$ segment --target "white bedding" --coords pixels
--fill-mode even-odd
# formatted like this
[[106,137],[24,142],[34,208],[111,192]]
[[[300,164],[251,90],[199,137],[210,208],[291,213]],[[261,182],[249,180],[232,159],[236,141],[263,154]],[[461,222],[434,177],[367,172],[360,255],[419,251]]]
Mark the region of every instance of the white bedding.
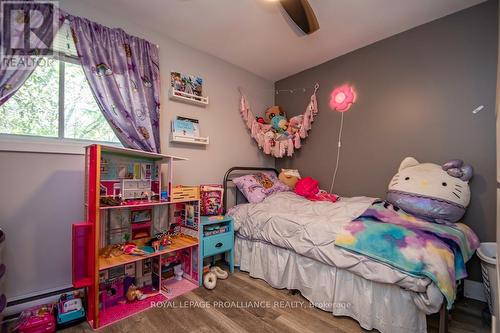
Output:
[[336,203],[326,202],[314,202],[303,198],[291,192],[282,192],[271,195],[262,202],[257,204],[243,204],[232,208],[229,213],[234,217],[236,235],[243,239],[268,243],[288,250],[331,266],[344,269],[368,280],[381,283],[394,284],[404,289],[414,292],[413,300],[420,309],[427,314],[438,312],[444,297],[430,279],[412,276],[391,267],[385,264],[339,248],[334,245],[335,237],[343,225],[350,222],[366,210],[375,199],[366,197],[343,198]]
[[402,289],[396,285],[373,282],[358,276],[346,270],[337,268],[297,254],[292,251],[261,242],[242,239],[237,237],[235,243],[235,264],[243,271],[249,272],[250,276],[262,279],[275,288],[299,289],[301,294],[315,306],[338,316],[348,316],[354,319],[366,330],[376,329],[383,333],[427,333],[426,316],[415,303],[416,293]]

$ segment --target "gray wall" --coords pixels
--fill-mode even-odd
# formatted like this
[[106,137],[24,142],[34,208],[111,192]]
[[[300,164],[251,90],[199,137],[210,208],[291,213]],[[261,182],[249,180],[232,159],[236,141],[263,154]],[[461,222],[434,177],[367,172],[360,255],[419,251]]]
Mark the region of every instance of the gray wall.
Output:
[[[476,231],[482,241],[495,241],[496,156],[495,151],[495,92],[497,67],[498,21],[497,1],[489,1],[479,5],[415,28],[358,50],[277,82],[276,89],[308,87],[319,81],[321,87],[318,93],[319,114],[304,145],[294,158],[277,160],[277,167],[299,168],[301,174],[316,177],[324,189],[328,189],[334,169],[340,114],[330,111],[328,106],[329,94],[333,88],[345,82],[353,84],[358,92],[358,102],[345,115],[341,162],[334,191],[344,196],[363,195],[385,197],[388,182],[405,156],[413,156],[421,161],[441,163],[453,158],[460,158],[475,166],[475,175],[471,183],[472,200],[464,221]],[[290,116],[303,112],[308,100],[308,93],[280,94],[276,98],[276,104],[282,106]],[[479,267],[473,263],[470,272],[472,278],[479,279]],[[485,109],[475,116],[470,112],[479,105],[484,105]]]

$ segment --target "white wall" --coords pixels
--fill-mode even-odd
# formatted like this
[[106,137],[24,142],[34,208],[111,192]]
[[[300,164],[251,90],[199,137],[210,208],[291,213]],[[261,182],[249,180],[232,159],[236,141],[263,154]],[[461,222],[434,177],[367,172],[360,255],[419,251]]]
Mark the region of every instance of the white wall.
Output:
[[[129,33],[149,40],[159,45],[162,88],[161,125],[162,152],[190,158],[188,162],[180,162],[175,171],[178,184],[191,184],[221,182],[225,171],[233,165],[274,166],[274,160],[263,156],[251,139],[238,113],[239,97],[236,87],[240,86],[245,89],[255,109],[274,104],[273,83],[207,54],[198,51],[168,38],[164,38],[131,24],[131,17],[119,16],[118,11],[107,12],[80,1],[60,1],[61,8],[72,14],[85,17],[111,27],[120,27]],[[6,232],[7,244],[3,259],[7,266],[6,295],[11,300],[25,297],[33,293],[39,293],[71,284],[71,224],[83,218],[83,174],[84,158],[80,155],[45,154],[0,152],[0,227]],[[202,108],[168,100],[167,91],[171,69],[204,77],[204,89],[210,100],[210,106]],[[177,114],[200,119],[202,135],[210,136],[210,145],[206,148],[172,146],[168,141],[170,122]]]

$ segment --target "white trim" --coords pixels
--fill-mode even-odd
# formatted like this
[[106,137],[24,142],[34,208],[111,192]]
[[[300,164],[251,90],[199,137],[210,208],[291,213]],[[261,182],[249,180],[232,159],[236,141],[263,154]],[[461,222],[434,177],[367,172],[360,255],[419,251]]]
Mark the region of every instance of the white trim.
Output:
[[[0,151],[7,152],[19,152],[42,153],[58,154],[79,155],[85,155],[85,147],[93,143],[98,143],[100,142],[86,141],[82,140],[64,139],[45,137],[18,135],[0,134]],[[120,147],[122,145],[117,142],[116,147]],[[105,143],[109,145],[113,143]]]
[[[47,297],[11,306],[7,306],[3,313],[2,311],[2,316],[6,316],[13,315],[17,314],[28,308],[45,304],[50,303],[55,303],[60,297],[63,293],[59,293],[52,296]],[[71,285],[67,285],[56,288],[53,288],[42,291],[31,293],[24,295],[10,298],[6,301],[12,302],[23,299],[34,297],[45,294],[51,293],[59,290],[68,289],[74,287]]]
[[475,281],[467,279],[465,279],[464,282],[464,296],[468,298],[474,299],[479,301],[486,302],[485,294],[484,293],[483,284],[480,282]]

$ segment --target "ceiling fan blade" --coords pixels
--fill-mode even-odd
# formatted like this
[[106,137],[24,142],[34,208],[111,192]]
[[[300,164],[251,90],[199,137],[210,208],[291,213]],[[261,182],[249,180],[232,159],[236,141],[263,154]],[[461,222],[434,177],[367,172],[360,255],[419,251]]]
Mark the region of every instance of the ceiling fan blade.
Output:
[[319,29],[319,24],[317,20],[316,16],[312,8],[307,0],[280,0],[281,5],[288,15],[293,22],[306,34],[311,34]]

